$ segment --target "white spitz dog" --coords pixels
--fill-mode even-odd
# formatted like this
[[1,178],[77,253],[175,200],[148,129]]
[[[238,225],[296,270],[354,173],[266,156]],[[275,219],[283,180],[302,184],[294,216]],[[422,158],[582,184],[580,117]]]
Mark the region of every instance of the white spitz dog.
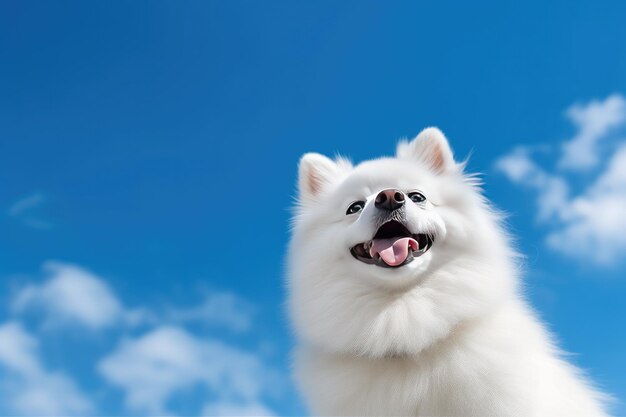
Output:
[[342,158],[333,160],[313,152],[302,157],[299,168],[299,194],[289,253],[289,309],[300,343],[295,356],[295,375],[314,415],[498,416],[585,417],[605,415],[605,396],[595,390],[575,367],[567,363],[523,296],[518,277],[516,255],[496,213],[481,194],[475,177],[463,173],[464,164],[455,162],[447,140],[437,128],[427,128],[412,141],[399,143],[395,157],[370,160],[354,166]]

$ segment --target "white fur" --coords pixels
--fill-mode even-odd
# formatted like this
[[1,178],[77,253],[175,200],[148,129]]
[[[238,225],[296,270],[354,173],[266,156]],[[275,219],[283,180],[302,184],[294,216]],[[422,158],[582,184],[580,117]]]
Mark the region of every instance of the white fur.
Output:
[[[289,254],[289,308],[300,343],[295,355],[295,375],[314,415],[507,416],[604,416],[604,395],[593,389],[578,370],[566,362],[520,292],[515,254],[498,216],[482,196],[474,177],[463,174],[463,165],[455,163],[447,141],[439,129],[428,128],[410,143],[400,143],[396,157],[367,161],[354,167],[345,160],[334,161],[317,154],[306,154],[300,162],[300,193]],[[417,189],[427,197],[425,205],[407,204],[407,215],[411,230],[432,232],[436,236],[432,249],[401,268],[388,269],[362,263],[350,256],[349,247],[372,238],[375,232],[373,199],[380,190],[392,187],[407,192]],[[366,200],[366,206],[359,215],[346,215],[346,209],[354,200]]]

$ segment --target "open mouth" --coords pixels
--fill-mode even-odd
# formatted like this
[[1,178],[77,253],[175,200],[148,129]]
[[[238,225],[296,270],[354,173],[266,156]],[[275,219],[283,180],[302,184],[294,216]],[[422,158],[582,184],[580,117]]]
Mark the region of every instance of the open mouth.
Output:
[[371,240],[357,244],[350,249],[351,254],[358,260],[365,263],[382,267],[395,268],[404,266],[425,253],[429,250],[433,243],[433,236],[423,233],[413,234],[400,222],[393,220],[383,224],[377,231]]

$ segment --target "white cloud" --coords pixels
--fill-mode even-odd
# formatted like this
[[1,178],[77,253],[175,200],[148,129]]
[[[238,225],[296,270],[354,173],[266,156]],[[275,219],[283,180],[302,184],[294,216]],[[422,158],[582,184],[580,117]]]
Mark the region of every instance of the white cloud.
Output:
[[201,386],[209,393],[216,396],[221,400],[215,404],[230,404],[232,411],[235,404],[241,407],[262,407],[260,399],[277,380],[275,372],[265,366],[258,356],[216,340],[197,338],[181,328],[172,326],[163,326],[135,339],[126,340],[111,354],[103,359],[98,366],[99,371],[109,382],[122,388],[126,394],[126,404],[131,410],[159,414],[166,413],[167,401],[175,394],[196,386]]
[[5,414],[36,415],[59,415],[84,414],[94,410],[90,402],[69,377],[61,373],[47,371],[42,365],[37,355],[38,345],[37,340],[29,334],[17,323],[9,322],[0,326],[0,369],[4,369],[5,375],[0,383],[0,412]]
[[595,181],[581,187],[576,195],[572,194],[574,180],[580,182],[580,178],[572,179],[555,169],[551,171],[540,166],[532,157],[534,150],[528,147],[517,147],[509,154],[496,161],[495,168],[502,172],[514,183],[533,189],[537,194],[538,221],[545,223],[552,221],[545,240],[551,248],[566,255],[605,264],[612,263],[626,253],[626,161],[626,140],[609,135],[610,131],[626,125],[626,101],[621,95],[613,95],[602,101],[595,100],[585,105],[574,105],[568,109],[567,114],[579,129],[574,138],[562,144],[558,166],[575,170],[581,170],[601,164],[602,153],[599,144],[600,140],[612,140],[617,149],[608,159]]
[[[73,325],[95,330],[131,327],[151,330],[139,336],[124,340],[116,348],[97,363],[97,370],[107,383],[125,390],[125,405],[130,411],[154,414],[167,414],[168,402],[175,394],[203,389],[209,398],[216,399],[197,411],[223,415],[273,415],[272,411],[262,403],[265,395],[275,393],[274,389],[282,380],[278,373],[265,365],[259,355],[212,338],[200,338],[186,331],[182,326],[192,322],[225,327],[236,333],[249,330],[255,307],[232,292],[216,291],[207,293],[203,302],[199,306],[165,308],[161,311],[146,306],[126,307],[102,278],[82,267],[74,264],[50,261],[43,265],[44,276],[41,283],[28,285],[17,291],[12,303],[12,311],[17,317],[33,312],[39,313],[47,330],[56,330],[61,326]],[[71,380],[64,375],[44,372],[34,353],[38,342],[22,330],[17,324],[5,331],[5,337],[15,342],[3,345],[0,336],[0,365],[11,370],[11,374],[0,385],[1,393],[10,393],[12,400],[11,408],[22,413],[36,413],[43,410],[66,410],[79,412],[88,408],[84,399]],[[67,394],[57,405],[54,395],[63,395]],[[114,331],[109,333],[114,336],[121,333]]]
[[259,403],[240,404],[229,402],[218,402],[208,404],[202,409],[201,416],[237,416],[244,417],[242,416],[259,417],[270,417],[276,415],[264,405]]
[[60,262],[48,261],[43,266],[44,271],[49,277],[45,282],[39,285],[33,284],[26,286],[16,296],[12,305],[14,312],[23,312],[27,310],[39,310],[46,314],[48,324],[77,324],[94,329],[102,328],[113,325],[123,319],[125,312],[123,307],[113,292],[104,281],[89,271],[79,266]]
[[214,291],[206,295],[205,299],[201,305],[187,308],[179,308],[169,309],[168,318],[175,322],[203,322],[207,324],[221,325],[227,327],[236,332],[242,332],[248,330],[251,326],[254,309],[252,305],[235,294],[230,292]]
[[44,325],[51,328],[60,325],[79,325],[95,330],[120,325],[135,327],[142,325],[157,325],[167,323],[183,324],[197,322],[213,326],[223,326],[235,332],[242,332],[250,329],[254,312],[254,306],[234,293],[226,291],[213,291],[206,294],[204,300],[200,305],[185,307],[180,306],[164,308],[160,311],[142,306],[133,308],[125,307],[103,278],[78,265],[49,260],[43,266],[45,280],[39,284],[29,284],[18,291],[12,303],[12,311],[18,314],[33,311],[45,314]]
[[600,150],[599,143],[611,130],[623,125],[626,120],[626,101],[621,95],[613,94],[603,101],[593,100],[586,104],[576,104],[567,109],[566,114],[570,121],[575,124],[578,130],[576,136],[562,144],[562,155],[559,161],[559,167],[574,170],[583,170],[595,167],[600,159]]
[[548,244],[555,249],[572,256],[580,256],[584,254],[585,258],[590,257],[601,263],[610,263],[619,258],[621,254],[626,254],[626,143],[614,154],[606,170],[586,191],[563,206],[560,213],[563,222],[563,226],[550,234],[547,239]]
[[34,354],[37,344],[36,340],[26,333],[17,323],[9,322],[0,326],[0,355],[0,362],[3,366],[20,374],[34,374],[38,372],[40,367]]

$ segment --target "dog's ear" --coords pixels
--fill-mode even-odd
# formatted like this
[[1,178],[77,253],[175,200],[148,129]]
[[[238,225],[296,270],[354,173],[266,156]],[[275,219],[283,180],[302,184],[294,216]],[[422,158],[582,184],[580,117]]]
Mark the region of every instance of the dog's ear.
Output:
[[307,201],[315,198],[327,187],[339,179],[352,167],[349,161],[339,157],[336,162],[318,153],[306,153],[301,159],[299,163],[299,178],[298,182],[299,190],[299,197],[301,201]]
[[398,144],[396,154],[399,159],[411,159],[423,163],[437,173],[443,173],[452,171],[457,169],[449,143],[442,132],[437,127],[430,127],[421,131],[417,137],[410,142],[403,141]]

